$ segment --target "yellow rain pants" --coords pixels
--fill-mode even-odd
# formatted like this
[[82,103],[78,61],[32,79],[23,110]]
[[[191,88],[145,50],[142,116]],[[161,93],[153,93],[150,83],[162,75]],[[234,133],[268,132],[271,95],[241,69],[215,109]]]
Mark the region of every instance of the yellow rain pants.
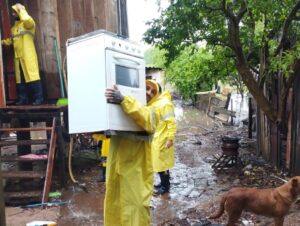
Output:
[[153,190],[153,174],[151,156],[151,136],[147,133],[153,133],[156,125],[156,113],[148,107],[142,105],[133,98],[126,96],[121,104],[122,109],[131,117],[143,128],[147,131],[142,134],[124,132],[120,132],[116,135],[111,136],[110,146],[107,161],[106,189],[104,211],[104,226],[150,226],[150,201]]

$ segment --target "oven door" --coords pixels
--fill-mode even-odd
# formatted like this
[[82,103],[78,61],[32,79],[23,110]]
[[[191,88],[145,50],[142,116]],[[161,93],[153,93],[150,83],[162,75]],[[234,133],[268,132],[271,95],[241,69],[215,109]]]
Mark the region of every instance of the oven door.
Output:
[[[106,70],[107,88],[113,87],[113,85],[117,85],[118,88],[123,95],[127,95],[139,100],[142,104],[146,105],[145,79],[145,64],[144,59],[111,50],[106,50]],[[110,104],[108,109],[108,113],[111,119],[109,123],[111,128],[115,130],[136,131],[141,131],[142,129],[130,118],[125,114],[119,106],[114,104]]]

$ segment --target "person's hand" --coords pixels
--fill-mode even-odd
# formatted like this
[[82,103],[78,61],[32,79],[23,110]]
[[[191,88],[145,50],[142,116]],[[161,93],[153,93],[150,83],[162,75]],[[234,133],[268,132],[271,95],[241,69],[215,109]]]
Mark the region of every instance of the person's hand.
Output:
[[22,4],[18,3],[17,2],[16,7],[18,11],[19,12],[24,9],[25,9],[25,8]]
[[120,104],[124,99],[124,97],[118,89],[116,85],[114,85],[112,89],[106,89],[105,94],[106,97],[108,102],[111,103]]
[[173,146],[173,140],[167,140],[166,145],[165,143],[165,148],[169,148]]

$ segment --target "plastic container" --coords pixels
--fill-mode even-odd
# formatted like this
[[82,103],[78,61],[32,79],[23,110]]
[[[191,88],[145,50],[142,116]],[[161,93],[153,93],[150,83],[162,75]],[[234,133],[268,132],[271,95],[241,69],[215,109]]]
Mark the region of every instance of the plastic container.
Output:
[[27,223],[26,226],[57,226],[57,223],[52,221],[32,221],[34,222]]

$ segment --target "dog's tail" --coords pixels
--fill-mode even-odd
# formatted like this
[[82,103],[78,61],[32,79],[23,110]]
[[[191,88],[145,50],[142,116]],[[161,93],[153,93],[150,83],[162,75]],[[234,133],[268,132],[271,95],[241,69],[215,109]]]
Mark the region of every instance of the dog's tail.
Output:
[[220,205],[218,211],[212,214],[207,218],[211,219],[215,219],[221,217],[224,212],[225,207],[224,206],[226,201],[226,197],[224,195],[221,200]]

